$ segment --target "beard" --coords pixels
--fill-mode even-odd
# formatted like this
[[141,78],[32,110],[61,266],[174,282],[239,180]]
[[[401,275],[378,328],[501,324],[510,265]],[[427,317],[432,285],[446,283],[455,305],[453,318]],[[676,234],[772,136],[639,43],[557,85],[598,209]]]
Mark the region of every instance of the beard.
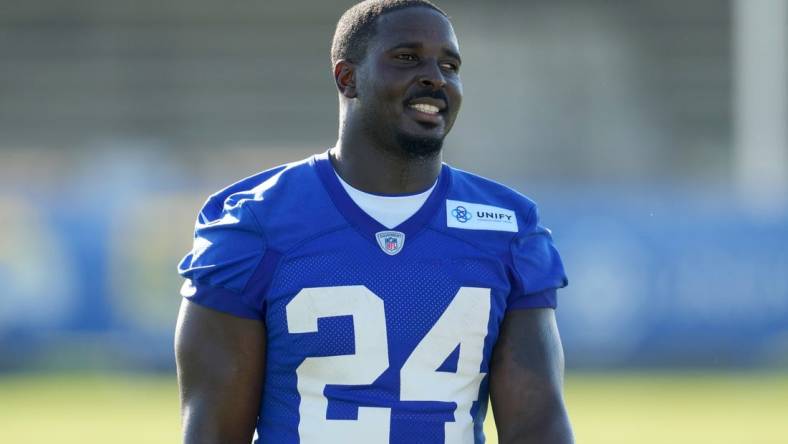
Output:
[[381,149],[390,155],[402,158],[416,160],[428,160],[440,154],[446,134],[434,136],[417,135],[400,128],[391,116],[381,112],[381,107],[358,111],[360,119],[360,130]]
[[397,132],[396,136],[396,140],[403,153],[409,158],[416,159],[426,159],[431,158],[439,154],[443,145],[443,138],[431,137],[421,137],[401,132]]

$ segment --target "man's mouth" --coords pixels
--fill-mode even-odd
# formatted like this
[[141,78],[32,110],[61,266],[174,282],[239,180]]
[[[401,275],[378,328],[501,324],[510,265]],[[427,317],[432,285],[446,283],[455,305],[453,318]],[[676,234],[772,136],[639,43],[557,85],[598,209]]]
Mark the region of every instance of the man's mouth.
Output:
[[409,105],[409,107],[417,111],[428,114],[432,115],[436,115],[440,112],[440,108],[437,106],[428,104],[420,103],[414,103]]
[[442,123],[444,119],[443,113],[447,108],[447,104],[445,100],[431,97],[421,97],[408,101],[405,108],[411,111],[411,117],[420,123],[430,126],[438,125]]

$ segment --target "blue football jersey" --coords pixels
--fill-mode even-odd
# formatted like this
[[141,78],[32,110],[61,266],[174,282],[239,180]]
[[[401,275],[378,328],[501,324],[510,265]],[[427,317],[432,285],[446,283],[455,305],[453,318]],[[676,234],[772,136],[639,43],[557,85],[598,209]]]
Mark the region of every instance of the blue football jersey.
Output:
[[264,388],[257,428],[257,444],[378,443],[406,444],[484,443],[483,424],[487,408],[489,363],[503,318],[508,310],[556,306],[556,289],[567,285],[563,266],[548,229],[539,225],[535,203],[509,188],[444,164],[431,196],[413,216],[392,230],[384,227],[355,204],[340,183],[325,152],[306,160],[274,168],[235,184],[210,197],[198,217],[193,248],[178,267],[181,275],[188,279],[183,296],[195,303],[237,316],[265,321],[268,334]]

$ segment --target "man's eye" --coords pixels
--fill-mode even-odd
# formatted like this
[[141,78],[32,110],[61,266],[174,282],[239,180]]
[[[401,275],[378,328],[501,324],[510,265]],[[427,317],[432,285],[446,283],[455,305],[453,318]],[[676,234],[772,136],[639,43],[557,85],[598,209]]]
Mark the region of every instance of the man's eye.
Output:
[[457,72],[459,71],[459,67],[457,64],[451,63],[441,63],[441,68],[448,71]]
[[415,56],[416,55],[404,53],[406,54],[398,54],[396,57],[397,59],[407,61],[416,61],[419,59]]

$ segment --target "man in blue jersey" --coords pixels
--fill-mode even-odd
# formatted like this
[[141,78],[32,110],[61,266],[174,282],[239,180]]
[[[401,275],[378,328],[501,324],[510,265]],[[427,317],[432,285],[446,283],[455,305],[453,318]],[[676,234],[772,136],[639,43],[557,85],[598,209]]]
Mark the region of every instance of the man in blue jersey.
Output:
[[573,438],[562,395],[563,357],[554,315],[557,289],[567,285],[563,267],[548,230],[540,226],[533,202],[506,187],[441,163],[441,148],[459,110],[462,97],[459,47],[447,15],[432,3],[419,0],[371,0],[348,9],[337,25],[331,55],[340,104],[339,137],[335,146],[324,153],[247,178],[211,196],[199,214],[193,248],[178,267],[186,281],[175,340],[186,443],[249,443],[256,431],[258,444],[325,443],[465,444],[485,442],[482,425],[490,398],[501,443],[571,443]]

